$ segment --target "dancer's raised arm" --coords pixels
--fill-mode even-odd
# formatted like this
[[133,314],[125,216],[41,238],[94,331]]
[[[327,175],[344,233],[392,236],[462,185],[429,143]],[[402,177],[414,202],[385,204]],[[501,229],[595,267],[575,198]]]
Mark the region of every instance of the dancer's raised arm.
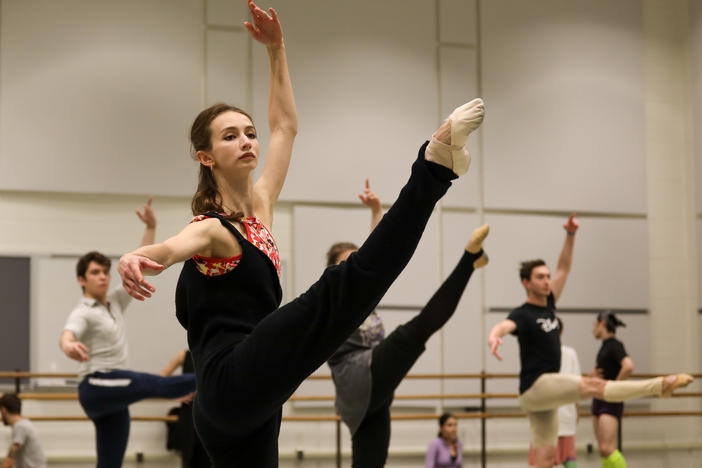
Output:
[[378,197],[370,188],[369,183],[369,179],[365,179],[365,188],[363,193],[358,195],[359,198],[364,205],[371,209],[371,220],[370,231],[372,232],[378,224],[383,216],[381,203]]
[[274,9],[270,7],[268,14],[249,0],[248,4],[252,15],[253,23],[246,22],[245,26],[253,38],[266,46],[269,58],[270,68],[269,110],[270,141],[262,174],[254,186],[254,207],[256,212],[266,226],[270,228],[272,224],[273,207],[282,189],[288,170],[294,141],[297,131],[297,115],[291,82],[289,75],[281,25]]
[[558,301],[564,288],[566,282],[572,265],[573,254],[575,235],[579,227],[579,223],[575,218],[574,212],[563,226],[566,231],[566,237],[558,261],[555,273],[551,282],[551,289],[554,295],[555,300]]
[[144,205],[143,208],[143,212],[135,210],[138,217],[145,225],[145,231],[140,246],[143,246],[153,244],[155,240],[155,231],[157,222],[155,214],[151,207],[152,197],[150,197]]

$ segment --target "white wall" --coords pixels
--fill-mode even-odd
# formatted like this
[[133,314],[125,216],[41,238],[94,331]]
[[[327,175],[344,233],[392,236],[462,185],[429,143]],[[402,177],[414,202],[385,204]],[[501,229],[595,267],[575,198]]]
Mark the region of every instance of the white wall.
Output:
[[[488,110],[484,126],[469,142],[474,165],[437,207],[415,258],[381,304],[405,306],[406,310],[380,311],[389,331],[413,315],[450,271],[473,228],[485,221],[492,227],[485,246],[492,262],[474,275],[449,326],[432,338],[413,372],[512,372],[518,369],[516,340],[507,337],[502,364],[486,353],[486,330],[525,298],[517,278],[518,261],[542,255],[553,268],[564,236],[561,224],[572,209],[582,213],[573,270],[562,300],[567,342],[576,345],[584,370],[590,367],[598,343],[590,336],[591,317],[576,310],[598,308],[648,309],[650,301],[644,107],[646,92],[641,2],[574,1],[456,0],[337,3],[281,0],[275,3],[283,24],[300,121],[293,162],[272,229],[287,267],[286,299],[305,290],[323,270],[323,254],[333,240],[363,241],[368,231],[369,214],[355,199],[366,176],[385,204],[389,206],[407,176],[418,146],[457,104],[482,93]],[[168,19],[157,10],[163,3],[124,2],[109,6],[81,0],[66,2],[0,0],[0,235],[0,253],[33,256],[33,285],[59,274],[63,286],[37,287],[32,291],[32,371],[68,370],[71,365],[56,349],[57,331],[79,293],[68,270],[75,256],[94,248],[116,256],[138,244],[142,227],[132,212],[152,193],[159,221],[157,240],[174,233],[187,223],[196,165],[188,157],[187,129],[199,108],[223,99],[252,110],[266,147],[267,62],[263,48],[249,39],[240,23],[246,18],[245,4],[220,0],[168,3]],[[157,304],[135,307],[128,318],[131,362],[135,369],[157,371],[168,356],[183,345],[183,333],[169,309],[174,278],[164,277]],[[685,465],[686,454],[654,452],[639,456],[645,445],[694,443],[684,437],[666,438],[672,419],[639,420],[625,424],[625,444],[637,448],[636,466]],[[295,466],[331,466],[327,456],[333,449],[333,424],[284,423],[280,440],[282,457],[291,457],[297,448],[322,458]],[[92,430],[87,423],[41,423],[39,427],[50,456],[92,455]],[[521,466],[528,433],[525,421],[490,420],[490,447],[502,453],[491,458],[490,466]],[[436,429],[433,421],[394,423],[391,453],[408,455],[390,460],[389,466],[421,466],[421,451]],[[646,314],[623,317],[629,326],[621,334],[640,371],[650,368],[650,340],[659,340]],[[128,451],[163,454],[161,424],[136,423]],[[477,381],[422,382],[407,380],[397,393],[478,392]],[[439,410],[443,406],[477,404],[473,400],[397,404],[397,411]],[[475,421],[461,421],[461,438],[470,451],[478,447],[479,427]],[[76,405],[30,404],[26,410],[33,414],[78,413]],[[327,413],[331,405],[294,405],[286,405],[286,414]],[[699,56],[699,5],[690,1],[695,58]],[[331,394],[330,382],[302,384],[301,394]],[[166,405],[148,402],[134,409],[141,414],[164,414]],[[587,419],[579,425],[579,445],[594,441]],[[516,381],[491,383],[491,391],[516,392]],[[693,80],[695,101],[699,110],[700,80]],[[152,331],[160,330],[168,337],[155,342]],[[348,433],[343,429],[343,447],[349,449]],[[600,461],[584,459],[583,466],[596,466]]]

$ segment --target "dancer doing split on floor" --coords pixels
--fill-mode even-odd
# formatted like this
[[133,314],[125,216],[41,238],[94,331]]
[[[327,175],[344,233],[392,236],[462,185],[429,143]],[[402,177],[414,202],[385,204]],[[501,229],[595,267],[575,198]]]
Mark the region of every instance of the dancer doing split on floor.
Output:
[[436,203],[446,192],[454,179],[468,169],[469,156],[464,147],[469,133],[480,125],[485,110],[479,98],[457,108],[422,147],[398,199],[358,251],[340,265],[329,267],[307,292],[280,308],[279,253],[270,232],[274,207],[286,175],[297,130],[296,111],[287,67],[281,25],[273,8],[268,14],[249,1],[254,24],[245,23],[251,37],[267,46],[271,69],[269,112],[270,140],[266,161],[260,178],[253,184],[252,173],[259,160],[259,145],[254,124],[247,114],[232,106],[216,105],[202,111],[192,126],[191,139],[200,167],[200,183],[192,204],[195,220],[175,236],[162,243],[138,249],[121,257],[119,268],[125,288],[137,299],[148,297],[156,290],[142,275],[155,274],[172,265],[184,261],[176,292],[176,315],[187,332],[197,378],[197,394],[194,401],[194,423],[215,468],[248,467],[274,467],[278,465],[278,436],[283,405],[303,380],[327,360],[364,321],[411,258]]
[[519,340],[521,366],[519,396],[520,407],[527,413],[531,430],[531,442],[535,450],[535,467],[553,467],[558,433],[557,407],[592,397],[611,402],[616,402],[649,396],[670,396],[676,388],[688,385],[693,379],[688,373],[635,381],[606,381],[599,377],[584,377],[558,374],[561,358],[559,327],[555,317],[556,303],[562,292],[571,267],[575,235],[579,225],[573,214],[565,224],[566,237],[553,279],[548,268],[542,260],[523,262],[520,271],[521,281],[527,293],[527,301],[509,314],[508,318],[494,326],[489,335],[488,344],[492,353],[501,360],[498,348],[502,343],[502,337],[509,333],[515,334]]
[[[397,328],[386,337],[382,321],[375,311],[371,312],[364,322],[342,345],[328,361],[336,391],[335,407],[352,434],[352,467],[357,468],[379,468],[384,466],[387,458],[391,431],[390,409],[394,396],[394,391],[425,349],[425,344],[434,333],[444,326],[453,314],[474,270],[487,264],[488,259],[482,248],[482,244],[489,231],[487,224],[475,229],[457,265],[417,316]],[[363,203],[371,209],[371,233],[383,215],[381,203],[366,181],[366,190],[359,196]],[[327,265],[338,265],[358,249],[354,244],[347,242],[333,244],[327,254]]]

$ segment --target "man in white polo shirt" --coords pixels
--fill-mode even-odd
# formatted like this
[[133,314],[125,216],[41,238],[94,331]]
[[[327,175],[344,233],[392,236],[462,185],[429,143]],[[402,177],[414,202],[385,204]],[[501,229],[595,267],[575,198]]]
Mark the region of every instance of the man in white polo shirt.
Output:
[[[97,468],[117,468],[121,467],[128,440],[130,424],[128,405],[140,400],[153,397],[176,398],[192,393],[195,389],[194,374],[167,377],[125,370],[127,355],[126,329],[123,313],[132,298],[121,287],[108,294],[111,260],[104,255],[93,250],[80,258],[76,267],[77,279],[83,291],[83,296],[68,318],[60,339],[60,347],[68,357],[80,362],[79,373],[79,400],[86,413],[96,426]],[[146,226],[141,246],[154,243],[156,220],[149,200],[144,206],[144,211],[136,213]]]

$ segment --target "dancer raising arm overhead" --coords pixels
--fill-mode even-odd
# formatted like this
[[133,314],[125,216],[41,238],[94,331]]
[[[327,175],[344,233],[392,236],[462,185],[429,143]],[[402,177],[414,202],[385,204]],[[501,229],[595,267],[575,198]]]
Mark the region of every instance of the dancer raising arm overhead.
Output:
[[[84,295],[68,317],[58,344],[66,356],[80,363],[79,371],[80,383],[78,389],[79,402],[95,426],[97,459],[97,468],[121,468],[128,441],[130,428],[129,405],[146,398],[177,398],[195,391],[195,379],[193,375],[166,377],[126,370],[127,353],[126,328],[124,313],[132,298],[122,288],[118,288],[108,294],[111,260],[100,252],[91,251],[82,256],[76,264],[77,279]],[[143,208],[143,213],[137,210],[137,215],[146,226],[141,245],[153,244],[155,235],[156,219],[149,199]]]
[[138,299],[149,297],[156,290],[142,275],[156,273],[176,263],[184,261],[176,292],[176,315],[187,331],[199,388],[194,401],[194,423],[215,467],[274,467],[278,465],[278,438],[283,404],[305,378],[326,361],[370,313],[411,258],[434,206],[450,187],[450,181],[468,169],[469,156],[464,146],[469,133],[481,124],[484,108],[479,99],[458,108],[421,149],[398,199],[360,249],[341,265],[330,267],[306,293],[280,308],[279,253],[270,232],[273,207],[284,182],[297,129],[296,113],[287,66],[281,25],[273,8],[267,13],[249,1],[254,24],[246,24],[252,37],[266,46],[270,59],[271,77],[269,116],[271,140],[262,175],[254,184],[251,176],[260,156],[254,123],[241,109],[219,105],[206,109],[195,119],[190,136],[201,171],[200,185],[192,203],[195,221],[167,241],[123,255],[119,268],[125,287]]
[[[453,314],[474,270],[487,265],[488,259],[482,248],[482,244],[490,230],[486,224],[474,230],[454,269],[416,317],[398,327],[386,338],[381,318],[373,311],[363,323],[341,346],[328,361],[336,390],[336,408],[352,434],[352,467],[357,468],[383,467],[387,459],[391,429],[390,409],[395,390],[425,349],[425,344],[434,333],[443,327]],[[382,216],[381,202],[366,182],[365,192],[358,197],[371,209],[371,232],[379,222]],[[327,255],[328,266],[338,264],[347,259],[357,248],[353,243],[341,242],[332,245]]]
[[559,328],[555,315],[556,303],[562,292],[572,263],[575,235],[579,225],[573,214],[564,225],[566,237],[552,282],[549,269],[542,260],[523,262],[520,271],[521,281],[527,293],[527,301],[509,314],[508,318],[494,326],[489,335],[488,344],[491,351],[498,359],[502,359],[498,349],[504,335],[511,333],[516,335],[519,340],[521,368],[520,376],[519,401],[521,408],[526,412],[530,422],[532,444],[535,450],[535,467],[553,467],[558,433],[557,407],[593,397],[612,402],[648,396],[670,396],[676,388],[688,385],[693,378],[686,374],[671,375],[654,379],[626,382],[606,381],[598,377],[582,377],[558,373],[561,360]]

